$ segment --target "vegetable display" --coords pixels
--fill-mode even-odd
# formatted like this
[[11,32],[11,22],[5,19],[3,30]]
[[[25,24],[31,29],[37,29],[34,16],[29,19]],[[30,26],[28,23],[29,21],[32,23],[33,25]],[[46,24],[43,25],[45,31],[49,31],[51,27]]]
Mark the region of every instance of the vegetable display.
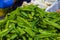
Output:
[[25,5],[21,7],[18,7],[17,9],[6,15],[5,19],[1,20],[0,23],[0,40],[60,40],[60,14],[56,12],[45,12],[44,9],[39,8],[37,5]]

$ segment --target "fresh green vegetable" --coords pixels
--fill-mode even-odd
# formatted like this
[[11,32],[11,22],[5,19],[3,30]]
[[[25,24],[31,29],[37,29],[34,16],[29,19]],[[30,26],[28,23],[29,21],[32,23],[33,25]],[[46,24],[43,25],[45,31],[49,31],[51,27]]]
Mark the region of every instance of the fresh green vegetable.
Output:
[[15,10],[12,12],[6,15],[8,16],[4,17],[6,18],[1,21],[0,22],[0,40],[60,40],[60,14],[56,12],[47,12],[43,11],[46,9],[42,9],[37,6],[38,5],[34,5],[30,4],[32,5],[25,5],[21,7],[19,7]]

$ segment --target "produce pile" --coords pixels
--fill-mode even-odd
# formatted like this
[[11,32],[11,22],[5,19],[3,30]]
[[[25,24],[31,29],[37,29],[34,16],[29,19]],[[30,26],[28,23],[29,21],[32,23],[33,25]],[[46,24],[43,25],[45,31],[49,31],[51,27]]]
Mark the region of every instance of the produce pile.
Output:
[[39,8],[37,5],[25,5],[21,7],[18,7],[17,9],[10,13],[6,15],[5,19],[1,20],[0,23],[0,40],[60,40],[60,14],[55,12],[45,12],[44,9]]

